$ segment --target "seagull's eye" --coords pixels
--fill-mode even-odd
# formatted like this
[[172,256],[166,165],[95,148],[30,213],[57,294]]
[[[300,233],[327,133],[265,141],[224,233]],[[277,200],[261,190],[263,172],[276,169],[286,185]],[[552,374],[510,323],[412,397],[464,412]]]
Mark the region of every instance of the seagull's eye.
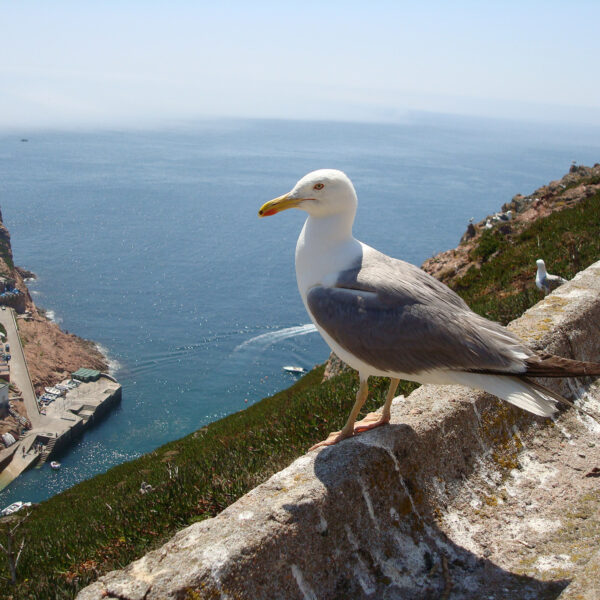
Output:
[[322,183],[316,183],[313,188],[313,189],[318,190],[320,190],[324,188],[324,184]]

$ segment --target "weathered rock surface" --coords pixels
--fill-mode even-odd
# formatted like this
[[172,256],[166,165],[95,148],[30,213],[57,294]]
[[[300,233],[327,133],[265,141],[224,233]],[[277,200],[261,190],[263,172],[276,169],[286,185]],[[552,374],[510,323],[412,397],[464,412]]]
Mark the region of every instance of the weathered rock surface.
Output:
[[[476,599],[528,599],[557,598],[572,579],[585,587],[585,568],[592,568],[600,531],[598,474],[600,470],[600,424],[570,408],[553,421],[534,417],[485,394],[458,387],[423,386],[404,400],[394,401],[391,424],[302,457],[236,502],[218,516],[182,530],[171,541],[122,570],[107,574],[79,593],[78,600],[198,598],[251,599]],[[591,266],[512,324],[512,329],[536,348],[579,359],[600,360],[600,262]],[[582,379],[548,384],[600,415],[600,383]]]

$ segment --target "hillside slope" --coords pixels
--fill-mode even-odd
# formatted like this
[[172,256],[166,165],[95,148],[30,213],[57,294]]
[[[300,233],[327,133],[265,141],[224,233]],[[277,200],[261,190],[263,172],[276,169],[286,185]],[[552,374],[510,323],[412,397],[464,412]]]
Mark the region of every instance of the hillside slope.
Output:
[[[495,215],[490,215],[466,230],[458,247],[440,253],[424,262],[422,268],[451,287],[472,269],[480,270],[483,264],[498,251],[501,242],[512,244],[520,242],[518,235],[530,227],[533,222],[553,214],[579,205],[586,200],[596,195],[600,190],[600,163],[590,167],[573,165],[568,173],[560,179],[539,188],[527,196],[518,194],[509,202],[503,205],[499,215],[511,212],[511,220],[494,219]],[[580,263],[578,251],[585,241],[563,232],[557,242],[571,255],[573,266],[577,268]],[[540,253],[547,249],[541,245]],[[493,226],[486,228],[488,222]],[[535,274],[535,265],[531,266]]]

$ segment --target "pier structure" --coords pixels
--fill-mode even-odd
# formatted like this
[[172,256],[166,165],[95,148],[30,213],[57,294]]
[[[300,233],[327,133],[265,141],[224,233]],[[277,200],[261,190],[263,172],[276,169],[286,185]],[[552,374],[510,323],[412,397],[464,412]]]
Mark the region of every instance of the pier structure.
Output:
[[46,407],[44,415],[40,410],[35,392],[32,384],[15,320],[14,311],[10,308],[0,309],[0,322],[6,330],[11,349],[11,379],[21,391],[23,400],[31,426],[30,430],[25,430],[15,444],[0,451],[0,491],[4,488],[24,471],[33,466],[42,464],[67,446],[86,429],[99,419],[112,407],[121,400],[121,386],[112,376],[87,369],[79,370],[87,374],[86,380]]

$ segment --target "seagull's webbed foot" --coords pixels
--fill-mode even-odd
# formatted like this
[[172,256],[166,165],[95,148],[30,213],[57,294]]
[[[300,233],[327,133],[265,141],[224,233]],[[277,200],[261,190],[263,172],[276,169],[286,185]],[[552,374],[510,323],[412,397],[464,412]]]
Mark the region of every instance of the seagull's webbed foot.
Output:
[[342,440],[352,436],[354,432],[346,432],[343,430],[339,431],[333,432],[332,431],[326,439],[310,447],[309,451],[311,451],[322,447],[334,445]]
[[377,413],[368,413],[362,420],[355,423],[352,430],[345,431],[345,428],[340,431],[333,432],[324,440],[312,446],[309,451],[322,447],[334,445],[343,440],[363,432],[389,423],[390,417],[386,417]]
[[374,413],[369,413],[361,420],[355,423],[354,429],[354,433],[356,434],[373,429],[388,424],[390,421],[390,414],[386,415],[373,412]]
[[352,410],[349,418],[344,428],[340,431],[330,433],[326,440],[324,440],[312,446],[309,451],[326,446],[330,446],[359,433],[373,429],[389,423],[391,419],[391,405],[400,379],[391,378],[390,385],[385,403],[381,414],[377,413],[369,413],[360,421],[356,423],[356,418],[367,397],[367,378],[361,377],[360,384],[355,404]]

